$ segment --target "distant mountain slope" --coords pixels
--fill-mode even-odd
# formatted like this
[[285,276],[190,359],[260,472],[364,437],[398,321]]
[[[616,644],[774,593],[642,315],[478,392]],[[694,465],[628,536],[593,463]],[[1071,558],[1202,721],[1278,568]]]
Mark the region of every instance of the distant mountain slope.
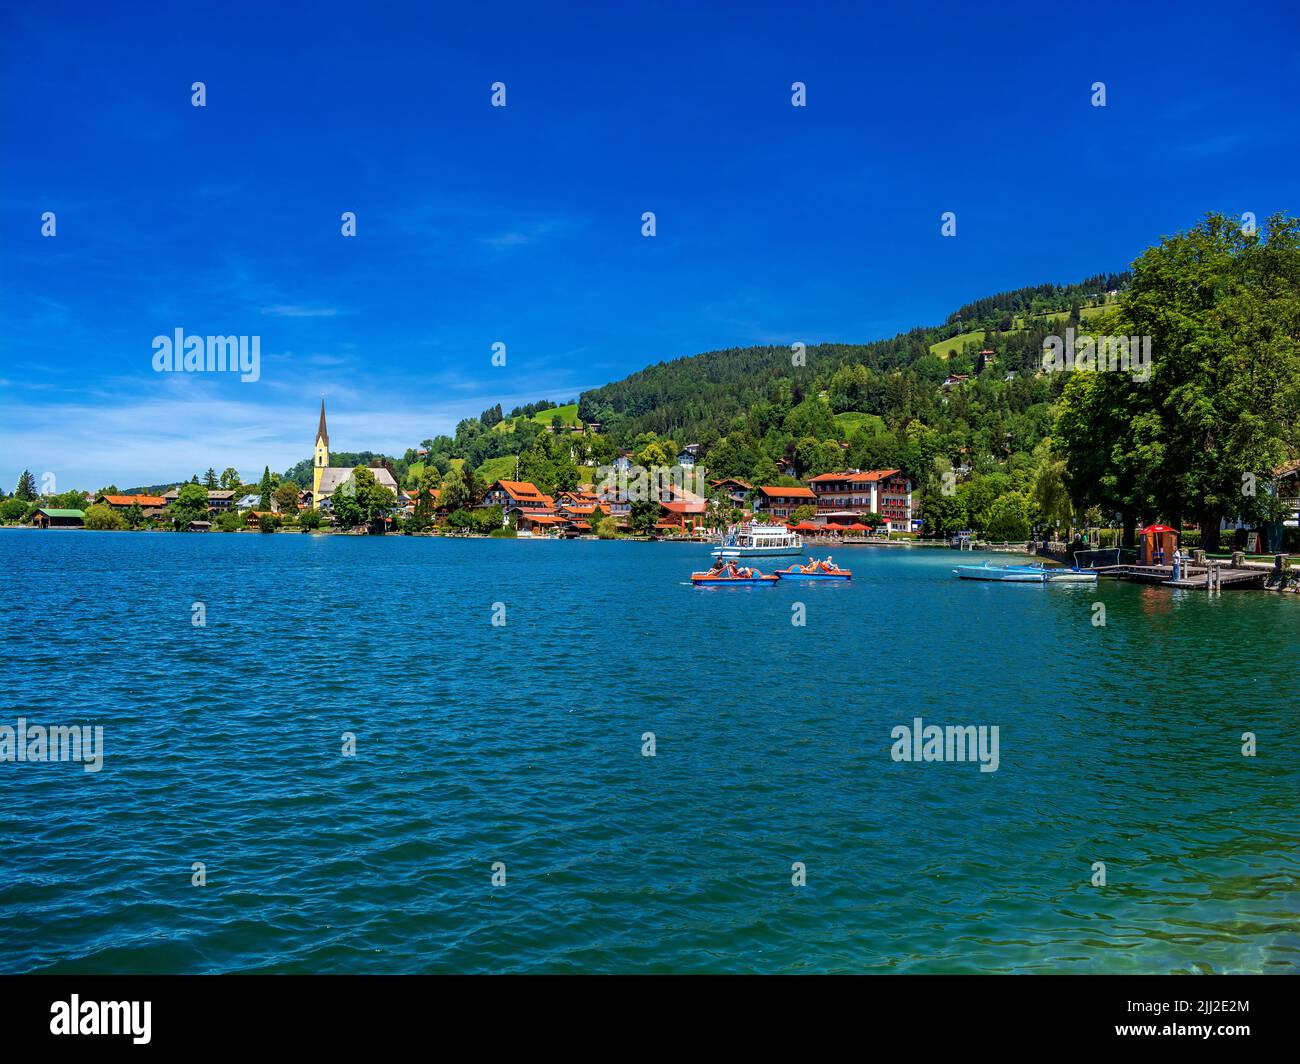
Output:
[[1007,371],[1034,371],[1040,364],[1043,338],[1067,324],[1073,315],[1085,318],[1100,311],[1110,293],[1126,286],[1129,274],[1098,274],[1075,284],[1033,286],[988,296],[959,308],[939,326],[914,329],[891,338],[863,344],[823,344],[807,348],[805,365],[797,366],[789,346],[729,348],[657,363],[616,382],[582,393],[578,414],[584,421],[596,421],[623,437],[644,433],[693,438],[725,433],[729,423],[771,397],[774,388],[788,389],[794,403],[828,388],[837,370],[857,365],[879,373],[910,369],[921,379],[939,382],[948,372],[971,372],[978,350],[987,345],[994,350],[998,366]]

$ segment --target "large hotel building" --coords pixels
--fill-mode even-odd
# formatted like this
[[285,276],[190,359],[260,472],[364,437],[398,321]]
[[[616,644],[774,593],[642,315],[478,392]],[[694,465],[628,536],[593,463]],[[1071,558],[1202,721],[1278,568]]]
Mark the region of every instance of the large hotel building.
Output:
[[876,513],[886,518],[894,530],[909,531],[912,513],[912,485],[910,480],[897,469],[868,471],[854,470],[821,474],[810,479],[809,485],[816,498],[817,516],[829,523],[842,523],[867,513]]
[[854,470],[821,474],[810,479],[808,486],[761,486],[754,489],[753,509],[775,520],[787,521],[799,507],[815,507],[817,524],[847,525],[856,523],[863,514],[874,513],[884,517],[893,531],[910,531],[912,519],[912,482],[898,469],[867,471]]

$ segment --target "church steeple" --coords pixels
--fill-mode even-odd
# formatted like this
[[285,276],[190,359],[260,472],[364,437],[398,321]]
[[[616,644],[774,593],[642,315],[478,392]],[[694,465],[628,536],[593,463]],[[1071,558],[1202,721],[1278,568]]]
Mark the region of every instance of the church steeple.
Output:
[[328,449],[329,441],[326,423],[326,419],[324,401],[322,396],[318,428],[316,439],[318,443],[322,441]]
[[314,448],[312,502],[313,509],[320,509],[320,488],[323,471],[329,466],[329,444],[325,413],[324,402],[322,397],[318,429]]

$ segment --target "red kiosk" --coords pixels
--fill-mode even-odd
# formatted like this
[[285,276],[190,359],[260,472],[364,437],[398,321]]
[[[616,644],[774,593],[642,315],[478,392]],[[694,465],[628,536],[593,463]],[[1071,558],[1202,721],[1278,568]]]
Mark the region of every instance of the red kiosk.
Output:
[[1139,534],[1140,538],[1139,564],[1148,566],[1172,564],[1180,533],[1168,525],[1154,524],[1142,529]]

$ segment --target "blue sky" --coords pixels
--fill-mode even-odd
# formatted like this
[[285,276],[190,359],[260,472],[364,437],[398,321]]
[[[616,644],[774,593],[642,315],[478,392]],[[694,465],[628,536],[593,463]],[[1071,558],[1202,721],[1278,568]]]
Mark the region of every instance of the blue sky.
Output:
[[[1206,213],[1297,211],[1300,15],[1294,3],[1128,5],[858,5],[648,3],[609,5],[90,4],[7,2],[0,18],[0,480],[8,492],[22,469],[55,473],[59,489],[162,482],[233,464],[249,477],[308,457],[322,394],[336,449],[401,451],[492,404],[566,398],[657,361],[738,344],[869,340],[940,320],[964,301],[1007,288],[1124,268],[1143,247]],[[152,340],[174,332],[261,336],[260,381],[153,372]],[[357,212],[357,237],[340,236],[341,212]],[[957,237],[940,237],[941,212],[957,213]],[[792,82],[807,83],[807,107],[791,107]],[[190,106],[192,82],[207,84],[207,107]],[[56,212],[57,237],[40,236],[43,211]],[[492,82],[505,82],[507,107],[490,107]],[[656,212],[657,236],[641,237],[641,213]],[[1106,83],[1107,107],[1091,106],[1093,81]],[[489,361],[496,341],[508,345],[505,368]]]

